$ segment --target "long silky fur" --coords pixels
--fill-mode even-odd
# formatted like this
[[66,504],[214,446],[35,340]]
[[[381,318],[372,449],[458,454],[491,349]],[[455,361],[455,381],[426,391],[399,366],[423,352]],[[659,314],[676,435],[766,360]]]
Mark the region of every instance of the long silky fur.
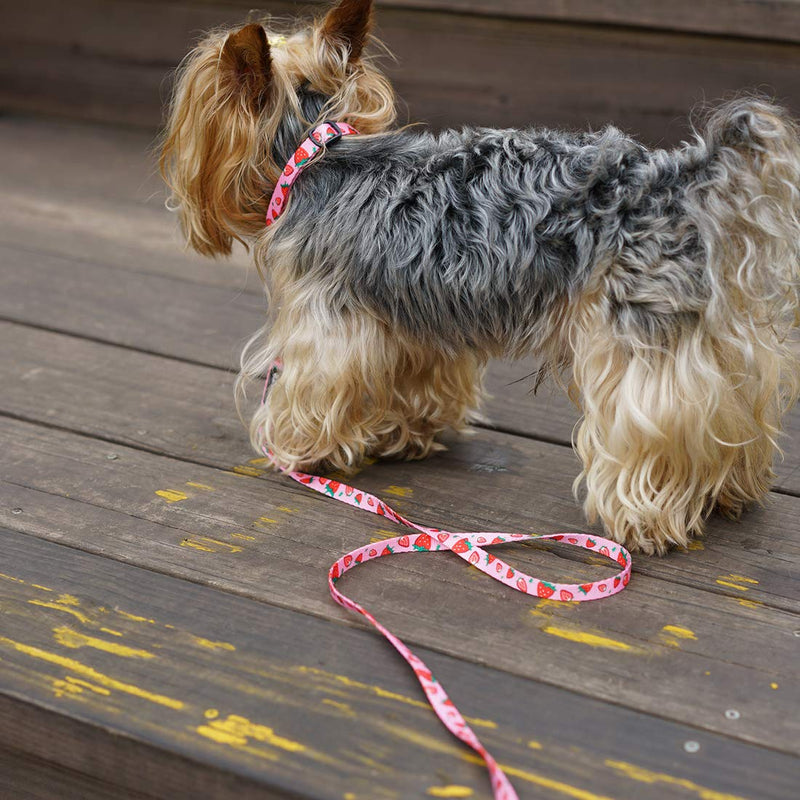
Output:
[[[765,495],[772,480],[782,415],[798,394],[798,370],[788,342],[797,313],[800,254],[800,138],[787,113],[761,98],[741,97],[713,110],[695,139],[673,150],[650,150],[613,128],[580,134],[556,131],[467,129],[439,134],[395,129],[392,89],[369,58],[350,59],[346,48],[321,25],[292,32],[283,46],[272,49],[273,83],[263,110],[232,94],[214,70],[228,34],[214,33],[190,56],[181,72],[161,161],[191,245],[202,252],[227,253],[234,238],[253,242],[270,301],[270,318],[245,349],[237,391],[241,402],[249,382],[262,380],[274,359],[283,359],[283,371],[249,425],[254,446],[271,449],[279,466],[297,469],[325,464],[349,471],[369,456],[423,457],[437,448],[436,435],[447,427],[462,428],[478,414],[483,368],[490,357],[537,354],[556,372],[566,368],[570,391],[584,413],[574,441],[584,467],[576,483],[590,521],[599,517],[614,538],[651,553],[688,542],[715,507],[733,516]],[[345,138],[312,164],[294,186],[284,215],[268,229],[262,225],[268,198],[283,165],[309,128],[326,118],[347,121],[367,135]]]

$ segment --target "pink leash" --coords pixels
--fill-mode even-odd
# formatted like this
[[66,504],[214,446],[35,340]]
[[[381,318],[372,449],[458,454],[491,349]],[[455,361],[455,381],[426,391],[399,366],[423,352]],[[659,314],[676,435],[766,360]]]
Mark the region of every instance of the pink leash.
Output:
[[[331,595],[336,603],[363,616],[387,639],[412,668],[433,710],[448,730],[482,757],[488,769],[495,800],[518,800],[518,796],[506,775],[466,722],[441,685],[426,666],[406,645],[379,622],[372,614],[339,591],[335,585],[343,574],[361,564],[380,557],[399,553],[448,551],[454,553],[482,572],[516,590],[539,597],[568,602],[580,602],[611,597],[627,586],[631,573],[631,556],[624,547],[605,538],[577,533],[549,534],[453,533],[416,524],[396,512],[377,497],[337,481],[300,472],[284,472],[295,481],[319,493],[380,516],[418,532],[363,546],[341,556],[329,569],[328,582]],[[551,539],[596,552],[617,562],[623,569],[611,578],[580,585],[545,582],[513,568],[482,548],[504,543],[527,541],[533,539]],[[262,403],[279,370],[277,363],[271,369],[265,384]],[[266,457],[272,458],[271,453],[265,448]]]

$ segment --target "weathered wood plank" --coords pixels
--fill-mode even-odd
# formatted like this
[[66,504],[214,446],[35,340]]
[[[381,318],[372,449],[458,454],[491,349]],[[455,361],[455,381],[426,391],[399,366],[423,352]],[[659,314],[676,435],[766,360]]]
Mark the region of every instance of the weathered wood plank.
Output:
[[[260,296],[217,287],[181,282],[177,278],[113,269],[94,263],[0,246],[0,318],[36,325],[151,352],[228,369],[235,369],[242,344],[263,322],[265,304]],[[487,383],[495,399],[486,406],[489,420],[505,430],[567,444],[578,414],[564,396],[544,388],[537,399],[530,396],[529,381],[511,382],[530,373],[531,364],[494,364]],[[795,409],[787,419],[788,442],[785,459],[776,465],[778,476],[777,489],[800,495],[800,409]]]
[[[615,703],[788,752],[800,753],[800,723],[785,710],[797,702],[796,614],[750,600],[751,571],[723,577],[744,582],[739,590],[710,583],[709,591],[637,574],[623,596],[594,604],[563,604],[510,597],[506,589],[446,557],[404,559],[402,564],[376,563],[359,578],[355,595],[393,630],[411,642],[596,697],[613,696]],[[0,523],[30,534],[333,620],[348,618],[327,596],[324,573],[335,556],[373,537],[377,542],[388,534],[374,519],[351,509],[339,509],[288,481],[264,480],[153,455],[35,425],[4,420],[0,441],[5,457],[0,469]],[[432,524],[456,523],[451,529],[474,529],[491,518],[501,528],[526,518],[525,530],[563,530],[567,521],[550,486],[520,480],[518,450],[484,443],[456,446],[449,456],[419,465],[377,465],[359,476],[359,485],[393,499],[400,509]],[[513,548],[512,561],[530,573],[579,582],[607,573],[608,566],[578,562],[569,554],[538,545]],[[501,476],[482,473],[482,493],[465,504],[458,495],[477,464],[507,469]],[[551,464],[564,450],[544,445],[538,456]],[[425,487],[414,510],[407,500],[415,481]],[[528,498],[533,510],[521,512],[508,498]],[[751,529],[766,529],[772,508]],[[741,717],[732,722],[723,713],[733,707]],[[795,555],[784,562],[788,571],[799,563]],[[795,508],[784,522],[797,525]],[[462,630],[463,619],[470,618],[470,634]]]
[[[3,570],[0,586],[5,621],[0,640],[2,658],[0,711],[8,724],[0,727],[0,740],[31,755],[118,786],[162,798],[205,797],[267,797],[364,798],[436,796],[431,787],[474,786],[474,797],[489,794],[481,766],[439,727],[405,665],[374,635],[229,595],[2,530]],[[683,783],[691,791],[719,792],[729,798],[782,798],[791,785],[796,759],[652,717],[423,650],[419,654],[448,685],[484,741],[509,770],[523,797],[663,797],[663,785]],[[36,716],[56,714],[69,733],[52,749],[53,727],[38,728]],[[614,729],[614,737],[585,737],[585,730]],[[681,746],[688,739],[700,742],[700,750],[689,755]],[[553,757],[568,747],[570,759]]]
[[[0,397],[0,411],[16,417],[42,422],[95,437],[228,470],[251,458],[244,429],[232,410],[231,391],[232,376],[213,370],[1,322],[0,337],[8,346],[0,355],[0,384],[7,387]],[[726,592],[724,575],[745,573],[760,583],[750,585],[747,597],[791,610],[800,610],[795,584],[800,575],[800,549],[796,544],[796,525],[787,522],[800,507],[800,500],[774,497],[773,518],[746,517],[738,525],[715,519],[708,539],[693,544],[694,549],[707,548],[709,553],[674,554],[668,559],[643,559],[638,567],[643,573],[673,581],[677,571],[680,581],[701,589],[713,587]],[[456,495],[474,480],[476,468],[499,472],[478,518],[457,524],[486,527],[497,523],[494,505],[502,502],[503,491],[511,491],[520,514],[502,513],[503,525],[530,526],[530,511],[541,500],[524,487],[534,485],[546,493],[549,503],[558,502],[548,513],[549,524],[585,525],[569,491],[578,466],[570,451],[546,445],[547,458],[543,464],[541,444],[515,441],[514,437],[480,433],[470,450],[477,461],[469,466],[461,455],[458,477],[449,487]],[[420,500],[406,499],[409,509],[429,518],[449,516],[452,503],[445,493],[432,500],[425,484],[431,471],[421,476],[418,464],[406,465],[397,479],[418,493]],[[512,462],[518,480],[512,485],[506,475]],[[482,448],[493,454],[494,461],[487,466]]]
[[[800,111],[798,44],[737,39],[518,18],[513,19],[388,7],[379,10],[380,34],[400,60],[386,65],[414,120],[426,120],[436,127],[469,123],[503,127],[515,125],[598,126],[613,121],[653,142],[678,140],[687,133],[684,116],[697,101],[755,85],[773,91]],[[240,22],[250,8],[243,3],[165,3],[78,1],[67,8],[54,0],[44,0],[35,7],[16,6],[0,34],[0,102],[7,106],[153,127],[159,123],[165,91],[164,73],[179,62],[200,29]],[[798,25],[788,6],[779,7],[785,12],[774,26],[788,32]],[[268,10],[279,16],[294,15],[296,4],[271,2]],[[759,7],[751,16],[767,19]],[[763,35],[764,22],[752,34]],[[42,17],[52,22],[41,26]]]

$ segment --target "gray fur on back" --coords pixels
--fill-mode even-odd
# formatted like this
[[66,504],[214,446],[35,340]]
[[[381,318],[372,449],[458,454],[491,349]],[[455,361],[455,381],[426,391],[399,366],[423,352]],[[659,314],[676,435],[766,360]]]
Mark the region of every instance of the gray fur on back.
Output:
[[[536,130],[464,130],[433,134],[404,132],[337,143],[296,182],[275,242],[286,236],[301,243],[296,255],[297,276],[317,284],[328,308],[340,311],[367,309],[428,345],[449,349],[476,346],[509,351],[536,342],[546,313],[577,298],[598,265],[619,269],[610,296],[617,318],[639,326],[653,326],[646,318],[700,308],[703,296],[698,236],[680,206],[685,187],[707,163],[705,148],[689,147],[674,152],[650,151],[611,126],[596,134],[575,134]],[[667,281],[661,292],[648,284]],[[663,269],[665,262],[678,264],[679,269]],[[670,298],[660,309],[658,297]]]

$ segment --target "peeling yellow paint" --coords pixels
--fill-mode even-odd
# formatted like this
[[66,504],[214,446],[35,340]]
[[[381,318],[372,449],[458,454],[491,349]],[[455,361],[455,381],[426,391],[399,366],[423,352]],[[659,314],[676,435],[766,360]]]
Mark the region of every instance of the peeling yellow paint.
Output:
[[720,579],[716,579],[716,583],[719,585],[745,592],[749,590],[750,587],[744,586],[724,580]]
[[272,462],[271,459],[264,457],[258,457],[249,460],[248,463],[249,464],[257,466],[261,465],[261,466],[265,465],[269,466]]
[[746,599],[742,598],[734,598],[738,604],[744,607],[749,608],[759,608],[764,605],[762,601]]
[[33,583],[29,584],[34,588],[47,592],[53,592],[54,590],[48,587],[39,584]]
[[687,549],[691,551],[702,551],[706,548],[703,542],[696,540],[692,540],[687,544]]
[[26,582],[19,578],[11,576],[6,574],[0,573],[0,578],[11,581],[16,583],[25,584]]
[[[297,672],[331,680],[346,687],[366,691],[383,699],[387,699],[420,708],[429,709],[429,704],[385,689],[379,686],[363,683],[342,675],[327,672],[317,668],[299,665],[294,668]],[[463,717],[471,726],[495,729],[499,726],[494,721],[468,717]]]
[[242,533],[232,533],[230,537],[248,541],[255,541],[256,537]]
[[60,604],[71,606],[79,606],[80,602],[78,598],[72,595],[68,594],[60,594],[58,597],[56,602]]
[[629,644],[601,635],[573,629],[567,629],[551,625],[541,628],[542,632],[562,638],[571,641],[589,646],[621,651],[634,652],[636,649]]
[[740,796],[718,791],[701,786],[687,779],[679,778],[666,774],[653,772],[625,762],[606,760],[605,765],[632,780],[650,784],[662,783],[684,789],[694,793],[702,800],[747,800]]
[[285,506],[281,506],[276,509],[279,511],[290,514],[299,512],[298,511],[298,509],[293,508]]
[[749,578],[745,576],[737,574],[730,574],[730,578],[734,580],[739,582],[752,584],[754,585],[758,585],[759,581],[755,579]]
[[398,535],[397,531],[391,531],[379,529],[370,539],[370,543],[377,543],[384,540],[396,537]]
[[114,642],[110,642],[78,632],[63,626],[53,630],[54,637],[58,643],[68,648],[77,649],[84,647],[88,647],[113,654],[121,657],[150,659],[156,656],[145,650],[131,648]]
[[543,745],[539,742],[535,740],[530,740],[527,744],[528,747],[535,750],[541,750]]
[[323,698],[322,704],[330,706],[345,714],[346,716],[351,717],[357,716],[355,712],[349,704],[332,700],[328,698]]
[[75,686],[85,688],[97,694],[108,696],[112,693],[108,689],[68,675],[64,680]]
[[535,606],[529,610],[530,615],[538,618],[551,619],[554,611],[562,612],[571,612],[577,609],[579,603],[567,603],[560,601],[555,601],[545,598],[538,600]]
[[224,720],[217,718],[210,721],[208,725],[200,725],[196,729],[201,735],[220,743],[236,747],[248,744],[251,739],[290,752],[303,752],[307,749],[305,745],[287,738],[276,735],[273,729],[266,726],[254,723],[244,717],[236,715],[228,715]]
[[111,629],[104,627],[100,627],[100,631],[114,636],[121,637],[124,635],[121,632]]
[[193,639],[196,644],[202,647],[213,650],[218,650],[235,651],[236,647],[232,644],[220,641],[212,641],[198,636],[194,636]]
[[665,632],[677,637],[677,638],[684,639],[697,640],[697,637],[695,633],[689,629],[680,626],[670,625],[666,625],[661,630]]
[[73,616],[83,623],[88,623],[91,621],[89,617],[81,612],[69,607],[53,602],[49,602],[32,599],[27,601],[30,604],[55,610],[63,613],[67,613]]
[[233,467],[233,472],[238,475],[253,477],[260,477],[266,474],[264,470],[254,468],[254,467],[243,465],[238,465]]
[[391,485],[385,490],[387,494],[399,497],[404,498],[412,496],[414,491],[413,488],[393,485]]
[[177,710],[183,709],[185,704],[181,701],[164,696],[118,680],[97,671],[81,662],[0,636],[0,644],[12,647],[16,651],[37,659],[60,666],[83,677],[96,684],[146,700],[150,702]]
[[211,553],[216,552],[214,549],[204,545],[202,545],[189,538],[186,538],[181,541],[180,546],[183,547],[188,547],[202,551]]
[[215,491],[214,487],[201,483],[193,482],[188,480],[185,485],[205,491],[211,492]]
[[188,495],[183,492],[176,490],[157,490],[155,494],[163,498],[166,502],[171,503],[182,501],[188,498]]
[[56,698],[60,698],[66,695],[78,695],[83,693],[83,688],[77,685],[75,685],[63,679],[55,679],[51,678],[50,680],[52,684],[54,694]]
[[264,523],[272,525],[279,524],[278,520],[264,516],[262,516],[253,522],[257,527],[260,523]]
[[[484,765],[485,763],[481,757],[432,737],[420,733],[411,729],[389,723],[385,723],[381,726],[399,738],[429,750],[449,755],[472,764]],[[499,764],[500,768],[510,777],[514,777],[551,790],[574,800],[613,800],[612,798],[579,788],[563,782],[549,778],[529,770],[525,770],[506,764]]]
[[770,688],[774,690],[778,689],[779,688],[779,684],[775,682],[771,682],[773,683],[770,683]]
[[115,613],[124,618],[131,621],[140,622],[145,622],[151,624],[157,624],[155,619],[135,615],[124,611],[119,609],[115,609]]
[[470,787],[454,785],[436,786],[431,787],[426,791],[429,796],[440,798],[468,798],[473,796],[473,791]]

